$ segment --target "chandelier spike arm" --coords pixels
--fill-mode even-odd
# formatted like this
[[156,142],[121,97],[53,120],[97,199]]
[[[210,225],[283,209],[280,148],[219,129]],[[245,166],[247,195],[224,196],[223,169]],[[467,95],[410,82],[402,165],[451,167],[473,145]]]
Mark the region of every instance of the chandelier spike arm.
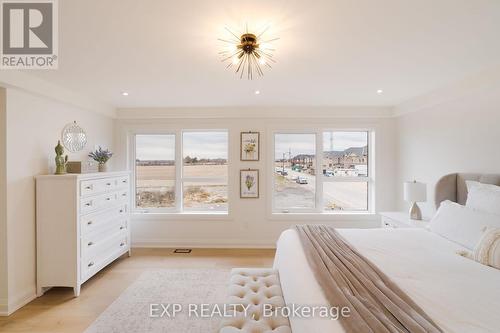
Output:
[[241,41],[237,40],[228,40],[219,38],[216,40],[220,40],[219,41],[234,45],[235,43],[239,43]]
[[225,27],[226,32],[227,31],[232,35],[239,41],[240,39],[236,34],[232,32],[229,28]]
[[280,39],[278,36],[277,38],[269,39],[271,40],[265,40],[261,42],[263,43],[270,43],[276,41]]
[[264,35],[270,27],[269,25],[265,27],[261,33],[257,35],[257,37],[259,40],[261,36],[262,37],[263,33]]
[[238,58],[240,58],[240,54],[244,53],[240,50],[239,50],[234,53],[228,56],[227,56],[221,60],[223,62],[228,60],[236,56],[238,56]]

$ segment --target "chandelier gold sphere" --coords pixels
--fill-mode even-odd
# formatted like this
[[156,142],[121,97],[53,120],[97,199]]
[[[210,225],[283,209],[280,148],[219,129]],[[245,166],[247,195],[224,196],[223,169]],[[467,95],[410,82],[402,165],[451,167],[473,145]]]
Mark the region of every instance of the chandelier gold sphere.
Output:
[[230,39],[218,39],[227,44],[223,51],[219,52],[222,56],[222,62],[230,61],[226,68],[235,68],[235,73],[239,74],[242,79],[244,75],[251,80],[256,73],[259,77],[264,75],[262,67],[264,66],[271,68],[271,63],[274,63],[273,55],[274,49],[269,44],[279,38],[275,38],[270,40],[262,40],[262,36],[267,31],[267,27],[264,31],[258,35],[249,32],[247,27],[247,31],[239,36],[227,28],[226,29],[231,35]]

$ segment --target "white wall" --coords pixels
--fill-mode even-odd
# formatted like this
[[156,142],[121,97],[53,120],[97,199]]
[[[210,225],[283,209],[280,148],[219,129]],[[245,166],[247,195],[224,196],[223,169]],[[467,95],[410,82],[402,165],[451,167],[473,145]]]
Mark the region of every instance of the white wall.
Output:
[[98,144],[113,148],[113,119],[87,110],[19,90],[8,88],[7,93],[7,222],[8,293],[9,313],[35,296],[35,188],[34,175],[45,174],[54,169],[55,146],[60,138],[61,130],[66,124],[75,120],[87,131],[88,139],[87,147],[82,152],[75,154],[69,154],[70,160],[77,160],[83,158]]
[[500,155],[499,151],[500,135],[500,85],[489,82],[481,88],[477,86],[472,89],[461,91],[460,95],[448,99],[415,112],[402,115],[397,118],[398,141],[398,180],[397,184],[399,208],[406,209],[407,205],[402,199],[402,181],[415,179],[427,183],[428,195],[428,202],[421,205],[424,215],[432,215],[435,210],[434,205],[434,186],[438,179],[445,174],[459,172],[500,173]]
[[7,245],[6,222],[7,215],[6,211],[7,199],[6,174],[6,90],[0,87],[0,314],[5,313],[7,306],[7,297],[8,293],[7,278]]
[[[383,110],[373,110],[372,117],[366,116],[371,113],[366,110],[298,108],[292,110],[282,109],[278,110],[254,109],[215,110],[211,109],[152,109],[118,110],[117,133],[117,152],[120,157],[120,166],[126,167],[128,151],[127,147],[128,137],[134,132],[174,129],[208,129],[212,128],[229,129],[230,137],[229,158],[230,162],[229,177],[230,218],[226,220],[216,219],[197,219],[187,216],[178,216],[170,217],[160,216],[132,215],[132,246],[241,247],[273,247],[281,231],[296,223],[319,222],[348,227],[365,227],[377,225],[378,219],[375,214],[364,216],[343,216],[299,217],[289,214],[279,220],[270,216],[270,187],[273,167],[269,157],[270,134],[273,129],[290,129],[345,128],[349,129],[362,128],[374,128],[376,133],[376,211],[395,209],[394,184],[395,166],[395,119],[387,117]],[[261,160],[257,162],[240,162],[239,157],[239,142],[240,131],[257,131],[261,132]],[[248,167],[260,169],[261,194],[259,199],[239,199],[239,170]]]

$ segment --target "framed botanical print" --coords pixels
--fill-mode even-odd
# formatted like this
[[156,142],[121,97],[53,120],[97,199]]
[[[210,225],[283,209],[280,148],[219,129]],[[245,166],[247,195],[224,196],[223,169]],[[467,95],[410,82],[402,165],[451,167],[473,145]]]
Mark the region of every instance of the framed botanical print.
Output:
[[240,171],[240,198],[259,198],[259,170],[255,169],[245,169]]
[[241,132],[240,149],[240,161],[259,161],[260,151],[260,132]]

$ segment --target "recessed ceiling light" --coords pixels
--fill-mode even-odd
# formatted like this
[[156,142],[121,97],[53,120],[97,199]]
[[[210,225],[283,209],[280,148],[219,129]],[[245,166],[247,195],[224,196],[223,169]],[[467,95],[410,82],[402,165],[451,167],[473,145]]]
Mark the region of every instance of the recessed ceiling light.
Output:
[[384,91],[382,89],[378,89],[377,92],[378,96],[379,95],[383,94]]
[[124,91],[124,92],[121,93],[122,96],[129,96],[129,93]]
[[259,95],[260,94],[260,90],[256,90],[255,93],[255,95]]

